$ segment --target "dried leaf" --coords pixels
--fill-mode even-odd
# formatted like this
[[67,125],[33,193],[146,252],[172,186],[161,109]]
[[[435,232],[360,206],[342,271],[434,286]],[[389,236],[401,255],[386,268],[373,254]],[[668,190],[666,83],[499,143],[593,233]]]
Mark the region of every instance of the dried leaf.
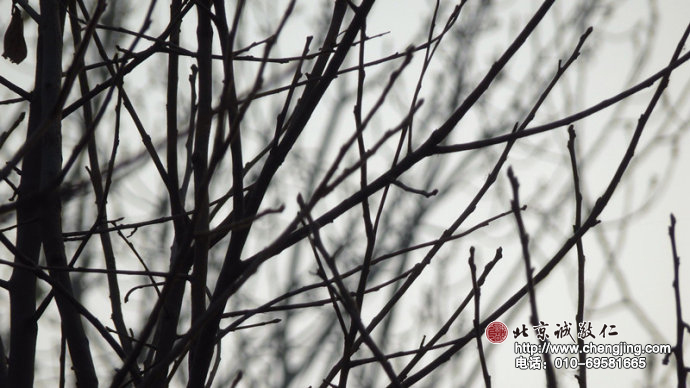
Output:
[[13,6],[11,20],[4,37],[4,51],[2,55],[3,57],[8,59],[13,63],[19,64],[27,57],[27,48],[23,32],[23,23],[20,10],[15,6]]

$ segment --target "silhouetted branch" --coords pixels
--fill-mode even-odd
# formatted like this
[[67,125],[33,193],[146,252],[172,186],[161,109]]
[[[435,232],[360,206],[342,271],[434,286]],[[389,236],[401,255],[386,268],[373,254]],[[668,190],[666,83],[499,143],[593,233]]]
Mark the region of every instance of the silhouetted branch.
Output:
[[[575,199],[575,222],[573,226],[574,231],[578,230],[581,226],[582,220],[582,198],[576,153],[575,142],[576,135],[572,125],[568,127],[569,139],[567,145],[571,162]],[[576,319],[577,324],[584,322],[585,296],[585,257],[582,239],[579,239],[576,243],[578,262],[578,279],[577,284],[578,290],[577,295],[578,295]],[[587,354],[581,351],[578,356],[579,364],[579,373],[576,377],[580,388],[586,388],[587,384],[586,371],[587,371],[586,362]],[[577,343],[581,349],[584,345],[584,338],[578,337]]]
[[684,333],[687,329],[690,333],[690,328],[683,318],[682,314],[680,290],[680,282],[679,275],[680,259],[677,252],[675,232],[676,219],[672,213],[670,217],[669,235],[672,247],[674,274],[674,278],[673,282],[676,316],[676,343],[673,352],[676,359],[677,387],[685,387],[688,373],[690,373],[690,368],[685,366],[683,354],[683,341]]
[[470,247],[470,257],[468,262],[472,279],[474,298],[474,305],[475,309],[473,323],[474,325],[479,357],[486,388],[491,388],[491,380],[486,363],[483,346],[481,340],[482,336],[482,332],[479,328],[480,316],[480,297],[481,293],[480,286],[478,283],[476,273],[476,266],[474,260],[474,247]]
[[[534,288],[533,273],[534,269],[531,264],[529,249],[529,238],[524,225],[520,211],[519,190],[519,183],[510,166],[507,173],[511,184],[513,194],[513,198],[511,204],[517,223],[525,268],[527,289],[531,314],[530,318],[532,326],[536,327],[540,326],[540,322],[537,310],[536,296]],[[545,369],[547,386],[550,388],[556,388],[557,384],[553,365],[550,358],[550,353],[545,353],[544,360],[546,365]],[[541,338],[542,341],[548,341],[544,338]],[[478,323],[475,326],[475,330],[479,330],[476,327]]]

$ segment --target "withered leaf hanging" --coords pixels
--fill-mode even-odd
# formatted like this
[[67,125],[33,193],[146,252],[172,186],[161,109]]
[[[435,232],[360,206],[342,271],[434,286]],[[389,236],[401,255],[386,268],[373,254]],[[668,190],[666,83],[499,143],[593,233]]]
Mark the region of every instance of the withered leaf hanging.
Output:
[[23,32],[23,24],[20,10],[15,6],[13,4],[11,20],[4,36],[4,51],[2,55],[3,57],[8,59],[13,63],[19,64],[27,57],[27,48]]

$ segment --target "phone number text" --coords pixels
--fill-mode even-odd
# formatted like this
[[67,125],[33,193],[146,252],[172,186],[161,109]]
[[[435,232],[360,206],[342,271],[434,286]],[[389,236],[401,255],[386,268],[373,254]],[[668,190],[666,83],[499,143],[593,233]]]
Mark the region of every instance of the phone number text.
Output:
[[557,369],[576,369],[584,365],[588,369],[644,369],[647,365],[646,357],[635,357],[607,356],[605,357],[587,357],[583,363],[576,357],[555,357],[553,360],[553,366]]

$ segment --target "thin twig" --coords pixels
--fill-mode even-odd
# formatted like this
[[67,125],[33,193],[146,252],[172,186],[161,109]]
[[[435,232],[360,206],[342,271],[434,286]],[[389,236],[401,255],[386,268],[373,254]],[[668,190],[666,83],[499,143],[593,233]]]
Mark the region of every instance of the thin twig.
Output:
[[[519,183],[513,172],[512,167],[509,167],[507,172],[511,185],[513,193],[513,198],[511,205],[514,212],[517,224],[525,267],[526,279],[531,315],[531,323],[534,328],[540,325],[537,309],[536,296],[534,288],[533,271],[529,250],[529,237],[526,231],[519,208],[520,208],[519,193]],[[549,353],[545,353],[544,358],[546,365],[545,369],[547,384],[548,388],[557,388],[557,383],[555,374]],[[542,338],[541,341],[547,341],[547,338]]]
[[486,363],[482,341],[482,332],[479,326],[480,320],[480,297],[481,293],[480,286],[478,283],[476,273],[476,266],[474,260],[474,254],[475,250],[474,247],[470,247],[470,256],[468,262],[472,279],[474,298],[474,307],[475,307],[473,323],[477,342],[478,353],[484,379],[485,385],[487,388],[491,388],[491,380]]
[[[349,295],[347,288],[341,278],[331,255],[326,250],[321,241],[319,231],[312,227],[312,235],[316,246],[330,268],[334,276],[343,304],[350,315],[360,334],[363,341],[377,358],[384,369],[394,387],[402,387],[401,383],[390,364],[373,340],[367,328],[361,320],[361,316],[357,308],[356,303]],[[302,213],[303,217],[305,217],[307,226],[313,225],[313,221],[308,213]],[[299,206],[304,207],[303,201]]]
[[[324,286],[335,281],[333,277],[322,282],[312,284],[286,293],[254,309],[234,311],[222,314],[224,318],[239,316],[244,316],[245,319],[253,315],[265,312],[287,310],[292,306],[294,309],[306,307],[320,306],[331,302],[331,299],[309,302],[301,304],[296,304],[284,306],[274,306],[277,304],[292,297]],[[488,226],[491,222],[510,214],[512,214],[512,210],[500,214],[476,225],[466,231],[451,236],[443,240],[439,239],[404,248],[379,256],[372,260],[372,265],[376,265],[390,259],[412,251],[435,245],[443,241],[451,241],[466,236],[479,229]],[[488,272],[502,256],[502,251],[500,247],[496,253],[496,257],[487,265],[480,279],[480,285],[483,284],[484,279]],[[341,274],[343,279],[358,273],[361,269],[361,265]],[[410,270],[384,283],[384,285],[396,280],[403,278],[409,274]],[[380,285],[367,289],[366,293],[381,287]],[[467,298],[471,298],[470,294]]]
[[683,349],[683,339],[685,330],[690,331],[690,326],[683,320],[681,304],[680,285],[679,273],[680,261],[678,254],[676,244],[675,231],[676,219],[672,213],[670,216],[670,225],[668,229],[672,248],[674,276],[673,285],[675,301],[676,319],[676,344],[673,349],[676,360],[677,384],[678,388],[686,387],[687,376],[690,371],[684,364]]
[[[432,339],[425,343],[415,350],[398,352],[386,355],[387,358],[392,358],[413,355],[413,360],[409,362],[400,374],[401,378],[406,377],[409,372],[423,357],[428,351],[433,350],[440,349],[454,345],[458,340],[453,340],[445,342],[438,342],[449,330],[451,326],[457,319],[473,298],[474,293],[471,289],[460,304],[453,313],[446,321],[443,326],[439,329]],[[484,268],[477,282],[478,286],[481,287],[493,268],[502,257],[502,248],[498,248],[494,257]],[[352,366],[357,366],[376,361],[371,359],[360,359],[351,362]],[[474,331],[472,335],[474,339]]]
[[[575,139],[576,135],[572,125],[568,127],[569,139],[567,145],[570,157],[573,176],[573,180],[575,197],[575,222],[573,228],[574,232],[581,227],[582,221],[582,196],[576,156]],[[584,321],[585,297],[585,257],[582,239],[579,239],[576,244],[577,250],[578,266],[578,274],[577,293],[578,297],[577,304],[576,322],[578,325]],[[587,354],[584,352],[579,352],[578,358],[579,362],[579,373],[576,377],[580,388],[587,388],[586,370],[587,372],[586,362]],[[584,338],[578,337],[577,342],[580,349],[584,346]]]

